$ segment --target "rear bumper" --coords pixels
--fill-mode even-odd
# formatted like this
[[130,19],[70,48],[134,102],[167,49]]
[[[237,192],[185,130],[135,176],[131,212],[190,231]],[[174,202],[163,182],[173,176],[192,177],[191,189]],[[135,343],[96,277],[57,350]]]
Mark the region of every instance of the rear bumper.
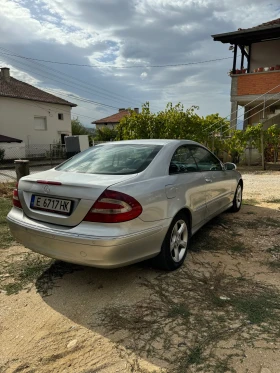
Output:
[[101,237],[78,234],[72,234],[63,230],[59,231],[57,225],[53,229],[49,226],[40,227],[37,222],[24,216],[24,220],[20,218],[23,213],[20,209],[13,208],[7,218],[11,232],[17,241],[34,251],[52,258],[83,265],[106,268],[112,268],[124,266],[156,256],[160,251],[163,240],[168,229],[169,223],[164,221],[165,226],[161,225],[135,233],[111,237]]

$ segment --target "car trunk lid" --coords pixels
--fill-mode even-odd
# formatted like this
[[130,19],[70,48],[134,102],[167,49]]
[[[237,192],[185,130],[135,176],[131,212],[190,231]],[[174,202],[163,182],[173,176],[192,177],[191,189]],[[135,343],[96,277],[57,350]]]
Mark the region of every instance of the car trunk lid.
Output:
[[88,174],[58,171],[53,169],[48,171],[27,176],[20,180],[18,188],[19,198],[25,214],[30,218],[59,225],[72,226],[78,225],[84,218],[93,204],[98,198],[104,190],[111,186],[135,177],[137,175],[118,175]]

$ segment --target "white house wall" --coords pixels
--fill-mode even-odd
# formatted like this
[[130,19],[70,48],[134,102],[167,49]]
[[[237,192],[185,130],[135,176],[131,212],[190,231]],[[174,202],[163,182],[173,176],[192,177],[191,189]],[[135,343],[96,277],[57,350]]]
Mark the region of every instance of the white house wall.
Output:
[[257,43],[252,43],[251,48],[250,71],[252,71],[256,68],[263,67],[268,67],[278,65],[280,65],[280,40],[271,40],[273,41],[269,41]]
[[5,160],[12,159],[21,158],[25,158],[26,156],[26,152],[25,143],[0,143],[0,149],[4,149],[5,151],[4,158]]
[[96,129],[102,129],[106,128],[111,129],[116,129],[116,128],[119,123],[109,123],[107,124],[96,124]]
[[[26,145],[33,144],[51,144],[60,140],[61,138],[61,134],[71,135],[71,107],[65,105],[42,103],[42,102],[12,98],[0,97],[0,134],[3,135],[19,139],[26,143]],[[34,130],[34,116],[42,117],[46,117],[47,130]],[[63,120],[58,120],[58,113],[63,113]]]

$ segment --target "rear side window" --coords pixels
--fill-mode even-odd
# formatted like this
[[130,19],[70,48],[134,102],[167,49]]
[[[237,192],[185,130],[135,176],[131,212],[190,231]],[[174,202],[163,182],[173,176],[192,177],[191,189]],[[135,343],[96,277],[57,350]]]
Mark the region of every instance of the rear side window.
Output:
[[221,162],[210,152],[206,149],[198,146],[194,146],[192,149],[192,154],[195,160],[200,171],[221,171],[222,169]]
[[118,175],[133,174],[143,171],[151,162],[162,147],[161,145],[129,144],[113,144],[111,145],[99,145],[80,153],[56,168],[56,170],[70,172],[97,174],[114,174]]
[[191,172],[195,172],[199,171],[198,167],[192,154],[191,148],[188,146],[180,146],[175,152],[171,160],[169,171],[170,174],[184,173]]

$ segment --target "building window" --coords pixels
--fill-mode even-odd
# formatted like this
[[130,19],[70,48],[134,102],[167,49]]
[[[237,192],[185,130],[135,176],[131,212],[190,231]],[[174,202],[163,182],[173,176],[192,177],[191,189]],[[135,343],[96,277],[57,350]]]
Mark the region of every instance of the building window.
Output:
[[58,113],[58,120],[63,120],[64,118],[63,119],[63,114],[62,113]]
[[47,119],[48,118],[44,117],[35,116],[34,119],[34,129],[37,130],[47,130]]

